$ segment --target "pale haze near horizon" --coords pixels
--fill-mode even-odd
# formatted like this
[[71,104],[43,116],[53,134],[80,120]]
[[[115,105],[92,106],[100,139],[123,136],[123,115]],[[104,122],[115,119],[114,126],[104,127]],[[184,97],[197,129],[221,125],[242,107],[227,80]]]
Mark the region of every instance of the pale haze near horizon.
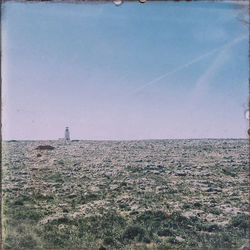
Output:
[[64,136],[65,127],[69,126],[72,139],[107,140],[163,139],[184,138],[246,138],[248,123],[244,115],[248,100],[248,26],[238,20],[247,18],[243,11],[232,3],[214,2],[184,2],[180,3],[170,2],[125,3],[118,7],[111,3],[102,4],[26,3],[7,2],[3,4],[2,31],[2,84],[3,140],[15,140],[57,139]]

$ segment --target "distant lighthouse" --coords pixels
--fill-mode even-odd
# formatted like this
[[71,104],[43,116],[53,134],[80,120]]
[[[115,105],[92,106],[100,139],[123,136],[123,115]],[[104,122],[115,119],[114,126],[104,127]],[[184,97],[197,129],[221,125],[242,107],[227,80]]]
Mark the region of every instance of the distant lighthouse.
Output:
[[65,132],[65,140],[68,141],[70,140],[70,136],[69,129],[70,128],[66,127]]

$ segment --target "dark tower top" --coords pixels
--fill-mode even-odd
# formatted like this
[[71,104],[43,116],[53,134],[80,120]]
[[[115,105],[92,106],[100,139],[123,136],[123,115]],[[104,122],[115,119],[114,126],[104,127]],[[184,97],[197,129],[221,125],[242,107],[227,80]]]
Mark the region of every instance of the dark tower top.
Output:
[[65,132],[65,140],[70,140],[70,136],[69,129],[70,128],[66,127]]

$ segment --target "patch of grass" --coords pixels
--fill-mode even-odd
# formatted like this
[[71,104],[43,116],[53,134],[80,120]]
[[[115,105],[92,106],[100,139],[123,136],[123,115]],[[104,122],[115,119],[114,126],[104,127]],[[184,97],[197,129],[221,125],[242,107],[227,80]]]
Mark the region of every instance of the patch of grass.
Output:
[[122,237],[123,237],[123,239],[133,240],[136,237],[138,237],[138,240],[141,241],[142,241],[143,238],[145,234],[145,232],[144,228],[138,225],[130,225],[132,226],[128,226],[125,230]]
[[42,200],[47,201],[54,200],[54,196],[50,195],[45,195],[40,192],[35,192],[37,193],[33,193],[32,198],[33,196],[34,200]]
[[99,200],[100,198],[101,197],[97,194],[93,193],[89,193],[85,195],[81,195],[79,200],[79,204],[85,204],[92,201]]
[[201,208],[202,206],[203,205],[199,202],[195,202],[194,204],[193,202],[193,207],[197,208]]
[[10,207],[5,211],[5,215],[8,215],[11,219],[11,221],[15,221],[15,223],[18,223],[18,221],[29,221],[29,223],[33,224],[39,221],[43,216],[43,212],[38,209],[32,208],[31,207],[27,208],[23,206],[19,206],[19,205],[17,206]]
[[228,169],[225,169],[223,168],[222,170],[223,174],[233,177],[234,177],[236,176],[237,175]]
[[205,211],[207,212],[215,215],[219,215],[223,212],[221,210],[214,208],[209,208]]
[[63,180],[61,172],[55,172],[55,173],[47,177],[49,178],[46,178],[50,181],[59,182],[63,182]]
[[247,229],[249,224],[248,223],[248,216],[245,214],[239,214],[237,215],[232,217],[230,221],[230,226],[232,227],[236,227],[240,229],[243,229],[245,232]]
[[57,189],[62,188],[62,184],[57,184],[53,186],[56,188]]
[[120,185],[121,187],[125,186],[126,188],[127,184],[126,182],[121,182]]

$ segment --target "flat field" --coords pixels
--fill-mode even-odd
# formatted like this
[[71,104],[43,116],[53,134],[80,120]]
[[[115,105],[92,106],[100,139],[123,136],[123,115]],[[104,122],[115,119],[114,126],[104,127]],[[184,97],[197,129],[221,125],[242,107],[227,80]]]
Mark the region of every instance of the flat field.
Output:
[[[134,141],[72,141],[67,144],[59,141],[3,141],[3,159],[2,173],[3,205],[2,216],[4,249],[51,249],[66,248],[70,249],[85,248],[103,248],[150,249],[197,248],[235,248],[247,243],[248,223],[248,140],[203,139],[205,140],[156,140]],[[35,148],[40,145],[52,145],[54,150],[39,150]]]

